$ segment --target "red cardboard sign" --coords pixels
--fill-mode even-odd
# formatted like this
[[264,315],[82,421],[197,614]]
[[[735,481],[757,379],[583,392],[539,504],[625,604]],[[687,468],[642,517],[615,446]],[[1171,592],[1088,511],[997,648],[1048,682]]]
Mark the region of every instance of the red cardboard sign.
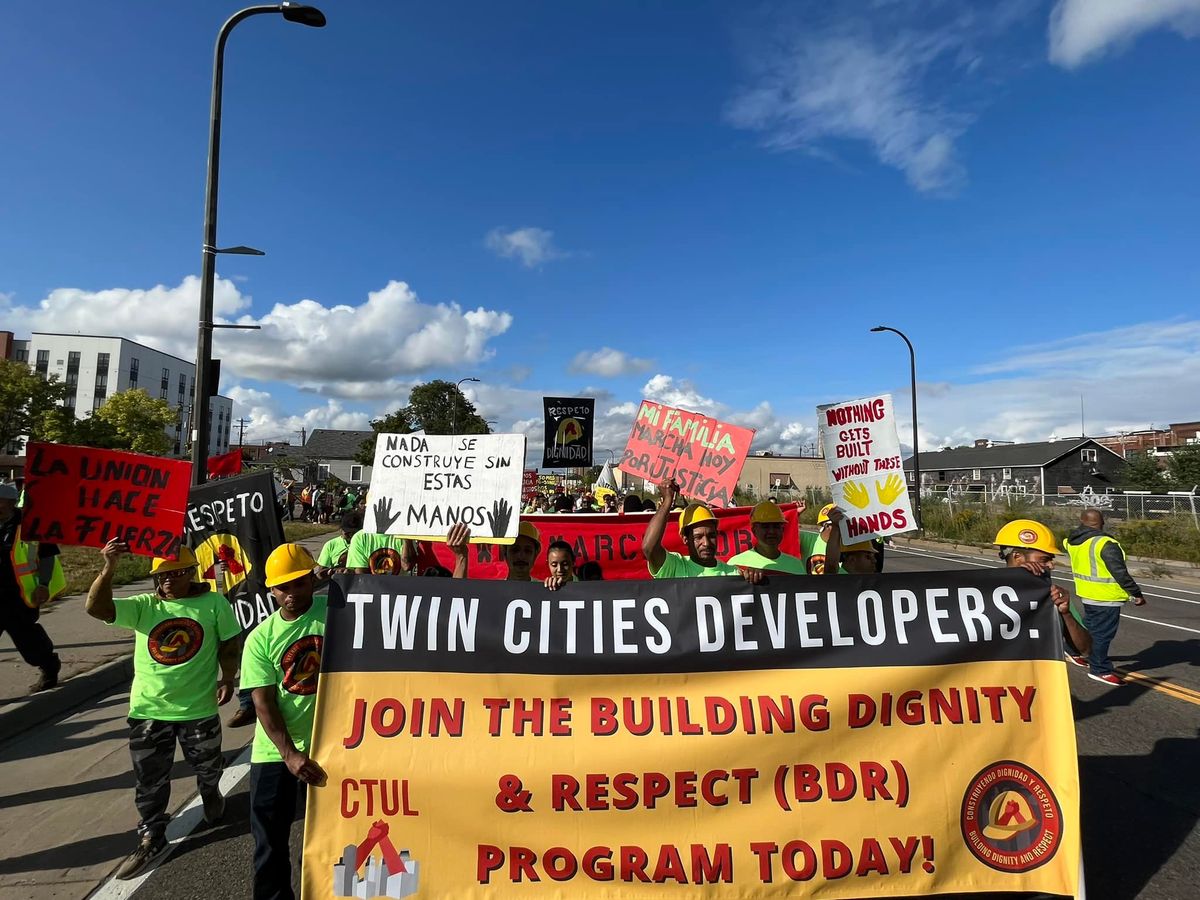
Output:
[[25,539],[59,544],[101,547],[115,537],[128,543],[132,554],[176,559],[182,538],[191,477],[191,463],[142,454],[49,443],[28,444],[22,533]]
[[630,475],[642,477],[655,486],[671,476],[679,483],[683,495],[714,507],[732,506],[735,487],[754,435],[754,430],[733,425],[699,414],[643,400],[632,428],[628,442],[618,468]]
[[524,469],[522,477],[522,496],[528,496],[536,493],[538,485],[538,469]]
[[[653,513],[632,514],[552,514],[520,517],[522,521],[532,523],[541,536],[541,547],[532,572],[534,579],[544,579],[549,573],[546,562],[547,549],[551,542],[561,539],[573,547],[577,568],[585,562],[599,562],[605,580],[646,579],[650,577],[641,549],[642,538]],[[750,506],[713,510],[719,522],[718,557],[723,560],[752,547],[753,538],[750,527]],[[477,579],[504,579],[507,575],[507,566],[498,546],[473,543],[469,550],[468,578]],[[796,503],[780,504],[786,520],[785,534],[779,548],[784,552],[797,556],[801,554]],[[687,555],[679,535],[676,512],[668,522],[663,541],[664,548]],[[444,542],[431,545],[441,564],[452,571],[453,556]]]

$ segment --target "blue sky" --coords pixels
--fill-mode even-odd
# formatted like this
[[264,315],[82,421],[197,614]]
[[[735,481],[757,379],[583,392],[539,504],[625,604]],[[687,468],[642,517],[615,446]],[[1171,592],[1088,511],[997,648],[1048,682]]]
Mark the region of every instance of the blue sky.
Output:
[[[868,333],[879,321],[905,330],[918,346],[923,444],[1079,433],[1079,394],[1084,394],[1089,433],[1200,418],[1200,216],[1200,124],[1193,99],[1200,80],[1200,0],[1052,0],[750,4],[372,3],[324,2],[329,27],[315,31],[266,15],[239,25],[227,52],[219,243],[261,246],[265,259],[221,257],[217,308],[224,320],[262,323],[262,332],[217,332],[224,385],[254,439],[281,438],[303,427],[356,427],[404,403],[410,385],[432,378],[481,377],[468,393],[499,429],[539,433],[541,395],[593,394],[601,400],[599,446],[621,449],[638,399],[648,396],[758,428],[757,448],[797,453],[814,441],[816,404],[893,390],[903,419],[908,411],[907,353],[897,337]],[[194,351],[212,41],[232,3],[8,3],[0,41],[0,116],[0,329],[119,333],[190,358]]]

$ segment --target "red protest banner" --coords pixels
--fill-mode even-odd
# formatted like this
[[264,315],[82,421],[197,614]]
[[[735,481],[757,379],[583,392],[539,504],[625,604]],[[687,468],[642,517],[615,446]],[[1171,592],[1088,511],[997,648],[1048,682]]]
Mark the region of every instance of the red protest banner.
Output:
[[524,469],[522,477],[522,496],[527,497],[537,492],[538,485],[538,469]]
[[734,490],[755,433],[753,429],[739,427],[695,413],[643,400],[632,428],[628,442],[618,468],[630,475],[641,477],[655,485],[672,476],[678,482],[684,496],[719,508],[732,505]]
[[242,470],[242,455],[240,449],[235,449],[225,454],[207,458],[207,471],[209,476],[214,477],[230,476],[240,474]]
[[26,498],[22,524],[23,535],[29,540],[62,544],[102,547],[111,539],[120,538],[129,544],[132,554],[176,558],[182,538],[191,477],[191,463],[142,454],[49,443],[29,443],[26,467]]
[[[544,579],[549,573],[546,563],[547,548],[552,541],[563,540],[574,549],[576,567],[593,560],[601,565],[604,580],[645,579],[650,577],[641,550],[642,539],[652,513],[632,514],[598,514],[521,516],[521,521],[533,524],[541,536],[541,548],[532,572],[535,579]],[[718,557],[725,560],[751,547],[753,539],[750,527],[750,506],[713,510],[719,521]],[[507,575],[507,567],[497,547],[485,544],[472,544],[469,552],[470,556],[468,577],[479,579],[504,579]],[[796,504],[780,504],[787,523],[780,550],[793,555],[801,555]],[[687,554],[679,536],[676,512],[669,520],[663,540],[664,548]],[[450,570],[453,566],[453,556],[444,543],[431,545],[440,563]]]

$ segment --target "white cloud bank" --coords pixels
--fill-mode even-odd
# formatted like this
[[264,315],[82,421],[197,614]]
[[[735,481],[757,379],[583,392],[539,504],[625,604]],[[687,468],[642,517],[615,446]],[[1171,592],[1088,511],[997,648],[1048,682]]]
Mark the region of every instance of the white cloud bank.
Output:
[[602,377],[616,377],[648,371],[653,365],[651,360],[633,357],[623,352],[607,346],[595,351],[581,351],[574,357],[569,366],[569,371],[576,374],[590,374]]
[[547,262],[563,258],[569,255],[554,246],[554,236],[552,231],[535,227],[524,227],[509,231],[499,228],[494,228],[486,235],[484,243],[487,248],[503,258],[516,258],[525,268],[535,268]]
[[1051,12],[1048,35],[1050,61],[1065,68],[1073,69],[1098,59],[1110,51],[1122,49],[1143,33],[1159,28],[1169,28],[1187,39],[1200,35],[1200,0],[1060,0]]

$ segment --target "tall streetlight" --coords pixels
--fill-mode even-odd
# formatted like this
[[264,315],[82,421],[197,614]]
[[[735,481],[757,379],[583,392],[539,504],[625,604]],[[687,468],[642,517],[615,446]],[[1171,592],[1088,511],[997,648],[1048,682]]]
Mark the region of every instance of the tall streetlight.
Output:
[[921,512],[920,508],[921,494],[921,476],[919,460],[918,416],[917,411],[917,387],[915,351],[909,338],[902,332],[894,328],[880,325],[872,328],[870,332],[893,332],[902,338],[907,346],[910,354],[911,391],[912,409],[913,474],[915,485],[913,504],[917,528],[921,527]]
[[452,433],[457,434],[457,411],[458,405],[457,401],[459,396],[461,396],[461,385],[466,382],[480,383],[480,379],[473,377],[467,377],[459,380],[456,384],[456,390],[458,395],[451,398],[452,402]]
[[221,249],[216,247],[216,232],[224,50],[229,34],[238,23],[252,16],[271,13],[280,14],[288,21],[312,27],[322,27],[327,23],[324,14],[316,7],[289,2],[279,4],[248,7],[237,12],[225,22],[218,33],[214,56],[204,230],[202,254],[200,315],[198,325],[192,442],[193,484],[205,482],[208,455],[209,421],[210,366],[212,353],[212,332],[214,327],[253,328],[258,326],[215,326],[212,321],[216,254],[263,255],[262,251],[242,246]]

